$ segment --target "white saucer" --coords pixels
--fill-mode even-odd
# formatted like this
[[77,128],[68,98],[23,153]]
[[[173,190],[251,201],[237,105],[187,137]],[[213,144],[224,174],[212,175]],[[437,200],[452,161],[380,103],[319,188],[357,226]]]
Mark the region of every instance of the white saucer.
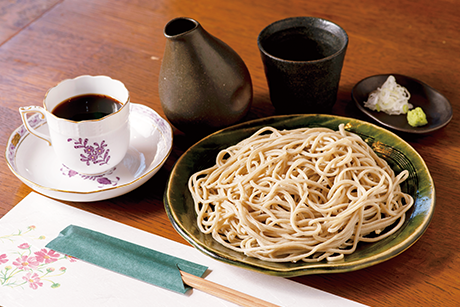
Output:
[[[146,106],[132,103],[130,111],[131,141],[128,152],[122,162],[113,169],[101,175],[91,176],[80,174],[67,168],[58,161],[52,147],[46,142],[30,134],[23,125],[16,129],[9,138],[5,155],[9,168],[21,181],[36,191],[50,197],[62,200],[83,202],[88,201],[97,201],[112,198],[132,191],[150,179],[162,166],[171,152],[173,138],[172,129],[168,122],[161,117],[153,110]],[[37,127],[38,131],[48,131],[46,120],[40,118],[40,114],[35,114],[28,119],[32,127]]]

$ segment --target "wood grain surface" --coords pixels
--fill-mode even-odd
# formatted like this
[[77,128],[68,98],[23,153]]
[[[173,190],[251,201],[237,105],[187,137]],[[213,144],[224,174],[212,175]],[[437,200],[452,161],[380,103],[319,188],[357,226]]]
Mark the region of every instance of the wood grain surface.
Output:
[[[124,82],[131,94],[131,101],[149,106],[164,116],[158,96],[158,77],[165,44],[162,27],[172,18],[184,16],[196,19],[206,30],[231,46],[244,60],[250,71],[254,88],[254,101],[246,120],[273,115],[275,111],[269,100],[268,90],[257,44],[257,36],[263,28],[274,21],[293,16],[312,16],[325,18],[342,26],[349,34],[349,45],[342,73],[338,97],[333,113],[367,120],[354,105],[350,95],[353,86],[363,78],[380,73],[398,73],[421,80],[443,93],[452,103],[455,116],[448,126],[431,134],[418,136],[401,134],[420,154],[426,162],[436,185],[436,209],[428,230],[412,247],[400,255],[379,265],[349,273],[296,277],[296,281],[355,301],[374,306],[458,306],[460,302],[460,204],[460,126],[457,116],[460,106],[460,16],[460,4],[454,0],[419,0],[355,1],[330,0],[314,1],[296,0],[280,1],[274,0],[234,1],[212,0],[191,1],[181,0],[1,0],[0,8],[0,216],[4,215],[31,191],[8,169],[4,156],[6,143],[12,131],[22,124],[18,111],[19,106],[41,105],[46,90],[62,80],[84,74],[107,75]],[[173,150],[165,165],[152,179],[136,190],[114,199],[90,203],[67,203],[73,206],[182,243],[188,244],[173,228],[166,215],[162,200],[165,185],[174,163],[193,141],[176,130]]]

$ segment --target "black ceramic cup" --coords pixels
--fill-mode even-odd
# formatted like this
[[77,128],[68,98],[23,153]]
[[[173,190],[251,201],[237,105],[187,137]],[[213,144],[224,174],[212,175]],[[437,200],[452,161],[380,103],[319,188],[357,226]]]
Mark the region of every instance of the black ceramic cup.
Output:
[[337,94],[340,77],[348,42],[347,33],[339,26],[329,21],[313,17],[292,17],[272,23],[261,31],[258,37],[258,45],[262,59],[269,89],[271,101],[277,111],[284,114],[301,113],[329,113],[337,99]]

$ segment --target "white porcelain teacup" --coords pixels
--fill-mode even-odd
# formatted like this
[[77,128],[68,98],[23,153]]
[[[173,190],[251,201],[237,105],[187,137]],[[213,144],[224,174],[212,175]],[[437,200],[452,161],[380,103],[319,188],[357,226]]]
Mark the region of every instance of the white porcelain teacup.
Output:
[[[111,169],[121,162],[128,150],[130,139],[130,131],[129,118],[130,102],[129,93],[123,83],[105,76],[89,76],[85,75],[72,79],[68,79],[61,82],[47,92],[43,102],[43,107],[35,106],[23,107],[19,109],[24,125],[30,133],[48,142],[52,147],[58,159],[67,167],[79,173],[91,175],[103,173]],[[27,113],[38,113],[46,118],[49,134],[43,133],[32,128],[29,124],[27,118]],[[109,110],[94,110],[94,104],[98,104],[109,108]]]

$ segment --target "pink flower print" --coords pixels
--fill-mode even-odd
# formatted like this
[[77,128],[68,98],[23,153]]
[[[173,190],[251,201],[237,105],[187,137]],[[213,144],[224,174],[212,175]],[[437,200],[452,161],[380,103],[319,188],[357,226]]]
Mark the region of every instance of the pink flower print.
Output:
[[2,254],[1,256],[0,254],[0,264],[2,264],[8,262],[7,256],[6,254]]
[[24,270],[32,270],[38,267],[39,263],[36,259],[35,257],[29,257],[25,255],[21,257],[16,259],[17,260],[12,263],[19,269]]
[[33,230],[37,227],[33,225],[32,225],[28,227],[29,230]]
[[24,243],[20,245],[19,244],[18,248],[23,249],[29,249],[30,247],[31,246],[27,243]]
[[69,255],[65,255],[66,258],[69,259],[70,262],[76,262],[77,260],[78,259],[74,257]]
[[43,285],[43,284],[40,279],[40,278],[37,273],[28,272],[25,276],[21,277],[28,282],[30,287],[31,288],[35,290],[39,287],[42,287]]
[[35,251],[36,259],[39,263],[43,262],[47,264],[55,261],[57,261],[60,256],[61,255],[52,250],[41,249],[40,251],[36,252]]
[[66,267],[62,267],[59,269],[61,272],[65,272],[67,270]]

